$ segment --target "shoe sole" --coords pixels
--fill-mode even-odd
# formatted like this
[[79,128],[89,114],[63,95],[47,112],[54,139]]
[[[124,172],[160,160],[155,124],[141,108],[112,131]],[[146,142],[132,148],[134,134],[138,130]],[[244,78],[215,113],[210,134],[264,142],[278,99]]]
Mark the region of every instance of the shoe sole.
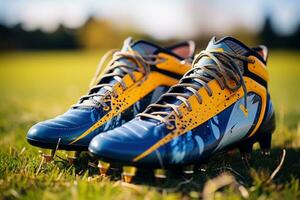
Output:
[[[167,166],[163,169],[159,168],[155,168],[155,166],[148,165],[148,166],[136,164],[131,162],[120,162],[116,160],[106,157],[94,155],[92,151],[90,151],[91,156],[98,158],[98,165],[93,165],[99,168],[100,175],[105,176],[110,175],[110,168],[117,168],[122,169],[122,180],[127,183],[130,183],[134,180],[138,170],[152,170],[155,178],[159,180],[163,180],[167,178],[168,170],[174,168],[181,168],[184,177],[192,177],[195,171],[199,169],[202,171],[206,171],[205,163],[207,163],[208,159],[204,159],[197,163],[192,164],[171,166]],[[272,136],[276,128],[275,123],[275,115],[273,114],[268,124],[267,122],[265,126],[261,126],[252,137],[244,140],[235,144],[231,145],[224,149],[212,155],[211,157],[236,149],[240,150],[242,161],[249,167],[250,163],[253,145],[258,142],[261,150],[261,154],[265,156],[269,156],[270,152]]]

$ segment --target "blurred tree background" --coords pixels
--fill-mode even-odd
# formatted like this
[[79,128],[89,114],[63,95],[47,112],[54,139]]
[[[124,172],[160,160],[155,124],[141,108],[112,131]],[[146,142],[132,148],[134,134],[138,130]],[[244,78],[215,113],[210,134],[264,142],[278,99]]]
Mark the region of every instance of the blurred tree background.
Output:
[[[170,38],[158,41],[158,39],[145,32],[136,30],[132,27],[120,27],[112,21],[105,19],[99,19],[92,17],[90,17],[83,26],[71,29],[61,25],[54,32],[44,32],[40,29],[29,31],[22,28],[22,24],[18,24],[14,26],[7,26],[0,23],[0,50],[28,49],[29,50],[54,49],[80,49],[84,48],[91,49],[99,48],[103,49],[116,48],[121,46],[123,40],[129,36],[131,36],[135,39],[144,39],[165,44],[169,44],[178,39],[176,38]],[[236,37],[247,44],[251,45],[262,44],[266,45],[270,48],[289,49],[300,49],[300,25],[299,23],[297,30],[287,35],[285,34],[280,34],[275,31],[273,27],[271,18],[267,16],[265,19],[264,24],[260,31],[256,32],[247,31],[242,27],[238,27],[225,34]],[[205,33],[195,37],[187,38],[195,40],[199,48],[204,47],[212,36],[220,36],[223,34],[217,33]]]

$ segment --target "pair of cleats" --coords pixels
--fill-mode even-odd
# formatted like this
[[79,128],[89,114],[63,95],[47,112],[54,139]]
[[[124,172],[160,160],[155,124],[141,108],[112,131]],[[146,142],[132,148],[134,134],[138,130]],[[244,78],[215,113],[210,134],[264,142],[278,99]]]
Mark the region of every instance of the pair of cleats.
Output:
[[[56,150],[76,151],[72,158],[76,159],[81,151],[88,151],[99,160],[100,173],[105,174],[111,166],[123,166],[123,173],[126,181],[130,181],[135,174],[137,167],[154,169],[156,177],[166,177],[165,170],[175,167],[183,167],[185,173],[190,174],[194,172],[194,166],[206,160],[215,154],[235,148],[239,148],[244,158],[249,158],[254,143],[259,142],[263,153],[269,154],[272,134],[275,128],[275,122],[274,111],[268,90],[267,48],[263,46],[250,48],[234,38],[226,37],[219,40],[212,38],[206,49],[194,56],[195,46],[192,41],[188,41],[164,48],[145,41],[134,41],[130,38],[126,39],[122,50],[109,52],[103,58],[91,83],[89,92],[66,112],[56,118],[41,122],[33,126],[27,134],[27,139],[30,144],[45,149],[51,149],[52,153],[45,156],[47,160],[52,160]],[[113,59],[106,62],[111,54]]]

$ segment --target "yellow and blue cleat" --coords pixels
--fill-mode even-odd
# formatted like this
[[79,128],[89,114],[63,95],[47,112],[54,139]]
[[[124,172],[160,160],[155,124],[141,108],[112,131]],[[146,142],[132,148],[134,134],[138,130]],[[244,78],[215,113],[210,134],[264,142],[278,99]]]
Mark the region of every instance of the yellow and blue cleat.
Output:
[[[50,161],[57,150],[78,151],[73,157],[78,157],[80,151],[86,151],[92,138],[100,133],[113,129],[134,118],[136,114],[141,112],[150,104],[156,101],[171,86],[177,83],[180,79],[191,67],[191,63],[195,47],[194,43],[190,41],[179,43],[173,46],[164,48],[143,40],[134,42],[130,37],[125,41],[122,50],[114,50],[103,56],[96,73],[91,83],[89,91],[87,95],[81,97],[78,103],[74,105],[65,113],[52,119],[38,123],[31,128],[28,132],[27,137],[28,142],[34,146],[52,150],[51,155],[45,155]],[[113,58],[107,63],[106,61],[110,55]],[[102,71],[103,66],[107,67]]]
[[268,89],[268,81],[269,77],[266,65],[267,59],[267,48],[263,46],[250,48],[234,38],[226,37],[217,41],[214,37],[210,42],[207,48],[195,56],[192,69],[187,72],[180,81],[169,89],[156,103],[149,105],[143,113],[139,114],[132,120],[119,127],[96,136],[89,145],[89,150],[92,154],[100,159],[99,166],[103,168],[113,165],[119,165],[124,166],[123,173],[125,181],[130,181],[135,174],[138,167],[154,169],[155,177],[166,177],[165,169],[176,167],[182,167],[185,174],[192,174],[194,170],[194,165],[203,162],[215,154],[235,148],[239,148],[244,156],[248,156],[251,152],[254,143],[259,142],[264,154],[269,154],[272,133],[275,129],[275,121],[274,112]]

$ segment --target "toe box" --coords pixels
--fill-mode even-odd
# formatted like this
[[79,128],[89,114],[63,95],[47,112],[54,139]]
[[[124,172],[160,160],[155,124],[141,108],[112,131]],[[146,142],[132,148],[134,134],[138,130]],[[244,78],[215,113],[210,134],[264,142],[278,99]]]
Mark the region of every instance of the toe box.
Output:
[[84,139],[75,145],[68,145],[73,141],[93,124],[96,122],[98,115],[92,109],[88,110],[71,109],[64,114],[52,119],[48,120],[38,123],[31,127],[27,134],[27,141],[32,145],[44,148],[55,148],[59,142],[59,148],[64,149],[71,149],[74,147],[78,148],[84,146],[87,148],[90,141],[91,137],[84,138]]
[[[136,118],[121,126],[110,131],[102,133],[93,138],[89,146],[89,151],[94,155],[105,160],[118,162],[125,163],[131,163],[138,156],[144,152],[157,142],[164,136],[165,130],[165,124],[158,125],[152,122],[140,120],[141,119]],[[149,164],[154,165],[160,162],[157,153],[162,154],[164,150],[163,148],[159,148],[154,152],[150,154],[140,161],[135,163],[136,165],[143,164]]]

